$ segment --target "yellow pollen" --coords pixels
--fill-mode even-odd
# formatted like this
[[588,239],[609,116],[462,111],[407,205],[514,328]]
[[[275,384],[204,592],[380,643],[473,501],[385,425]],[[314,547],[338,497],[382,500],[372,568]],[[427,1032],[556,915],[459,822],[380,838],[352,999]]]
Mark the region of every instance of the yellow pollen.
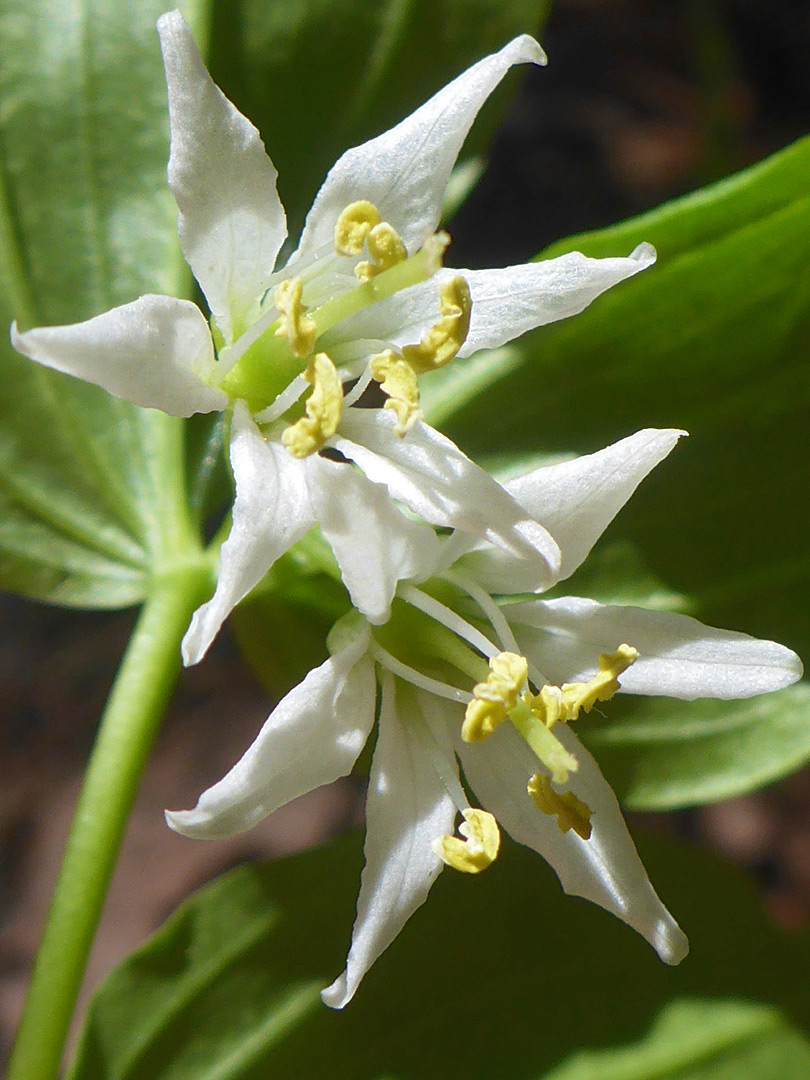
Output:
[[572,792],[556,793],[551,785],[551,778],[537,772],[528,782],[527,789],[534,803],[544,814],[556,816],[559,829],[563,834],[572,829],[585,841],[591,837],[591,822],[592,812],[589,807]]
[[526,683],[528,672],[527,659],[511,652],[501,652],[489,660],[490,672],[486,681],[475,685],[473,689],[473,699],[467,706],[461,733],[462,740],[469,742],[482,741],[507,719],[509,711],[516,705],[521,687]]
[[576,719],[581,711],[589,712],[596,703],[611,699],[619,688],[618,676],[634,663],[638,656],[637,650],[626,644],[621,644],[615,653],[600,655],[598,659],[598,674],[587,682],[567,683],[560,687],[545,685],[537,696],[526,694],[524,700],[538,718],[549,728],[559,721],[566,722]]
[[390,349],[374,357],[370,362],[370,371],[372,378],[381,384],[381,389],[389,396],[384,407],[395,411],[397,418],[397,423],[393,431],[402,438],[423,415],[419,405],[420,401],[416,375],[409,363]]
[[338,218],[335,227],[335,251],[340,255],[359,255],[362,250],[368,235],[375,226],[381,224],[380,212],[374,204],[365,199],[361,199],[357,202],[350,203]]
[[461,839],[446,834],[434,840],[432,846],[434,851],[445,864],[463,873],[478,873],[490,866],[497,856],[500,844],[500,834],[496,819],[485,810],[469,808],[463,811],[464,822],[459,827],[459,832],[465,839]]
[[440,284],[439,292],[441,317],[425,335],[418,345],[403,346],[402,353],[417,375],[442,367],[455,357],[468,335],[472,308],[472,303],[468,284],[462,276],[456,276]]
[[290,426],[282,434],[282,442],[290,454],[297,458],[304,458],[319,450],[336,431],[341,418],[343,398],[342,384],[332,361],[325,353],[317,353],[310,362],[304,374],[306,380],[314,387],[306,403],[306,415]]
[[386,222],[381,222],[369,231],[366,240],[370,261],[366,261],[356,264],[355,273],[360,281],[366,281],[380,273],[406,260],[408,256],[406,247],[396,230]]
[[308,356],[313,350],[316,334],[316,324],[313,318],[305,314],[305,308],[301,301],[303,285],[300,278],[293,278],[280,283],[274,291],[274,304],[282,316],[281,323],[276,331],[276,335],[286,337],[295,356],[300,357]]

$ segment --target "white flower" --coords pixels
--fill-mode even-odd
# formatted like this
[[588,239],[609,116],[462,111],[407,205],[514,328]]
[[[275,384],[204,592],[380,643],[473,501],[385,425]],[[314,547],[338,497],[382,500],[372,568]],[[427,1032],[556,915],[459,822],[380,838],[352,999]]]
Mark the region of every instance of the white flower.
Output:
[[[469,873],[481,869],[497,855],[497,821],[515,840],[538,851],[553,866],[566,892],[587,898],[617,915],[645,937],[666,963],[678,963],[687,952],[687,940],[650,885],[611,789],[566,721],[620,691],[686,698],[739,698],[783,688],[801,676],[801,665],[794,653],[778,644],[708,627],[689,617],[631,607],[605,606],[578,597],[498,606],[488,589],[519,593],[526,587],[524,566],[488,545],[462,555],[458,537],[449,537],[438,565],[421,567],[422,586],[401,582],[388,625],[373,628],[355,613],[338,623],[330,639],[331,657],[280,702],[245,755],[221,781],[202,794],[194,810],[167,813],[171,827],[192,837],[224,837],[248,828],[288,800],[348,773],[373,727],[376,706],[375,667],[380,688],[379,727],[367,799],[366,859],[347,969],[323,994],[325,1003],[340,1008],[350,1000],[364,974],[422,902],[445,862]],[[573,572],[644,476],[669,453],[682,432],[647,429],[591,455],[529,473],[508,485],[519,502],[557,536],[562,552],[561,578]],[[480,808],[471,808],[459,778],[458,763]],[[451,836],[458,812],[464,814],[463,841]]]
[[[417,550],[436,546],[433,531],[404,517],[389,495],[432,524],[465,530],[525,559],[534,583],[551,581],[559,566],[559,549],[544,528],[529,520],[512,498],[446,439],[420,422],[417,374],[484,348],[497,346],[536,326],[575,314],[604,290],[649,265],[655,254],[644,244],[627,258],[590,259],[576,253],[543,263],[485,271],[444,271],[440,260],[448,238],[437,231],[443,194],[455,159],[479,108],[513,63],[546,62],[538,43],[524,35],[473,66],[391,131],[345,153],[331,169],[311,209],[297,249],[282,269],[274,269],[286,237],[285,215],[276,190],[276,172],[255,129],[213,85],[182,16],[172,11],[158,21],[168,83],[171,132],[169,183],[179,209],[178,226],[183,252],[209,304],[212,329],[194,303],[150,294],[80,324],[12,332],[14,347],[34,361],[92,382],[133,403],[181,416],[233,407],[229,453],[237,490],[231,533],[222,548],[216,594],[197,612],[183,644],[186,663],[199,660],[234,605],[252,589],[277,558],[317,521],[333,549],[354,604],[373,624],[386,620],[398,574],[410,576]],[[385,409],[360,409],[354,405],[372,378],[390,395]],[[304,411],[299,401],[312,386]]]

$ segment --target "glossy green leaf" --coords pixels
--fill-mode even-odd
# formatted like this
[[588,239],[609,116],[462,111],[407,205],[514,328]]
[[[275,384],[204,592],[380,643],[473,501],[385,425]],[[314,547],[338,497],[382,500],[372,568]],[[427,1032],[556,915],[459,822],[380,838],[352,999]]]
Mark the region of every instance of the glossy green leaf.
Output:
[[[154,19],[172,4],[159,0],[130,5],[98,0],[65,5],[54,0],[4,0],[0,5],[0,326],[16,319],[24,327],[82,320],[148,291],[176,294],[189,288],[177,245],[174,208],[164,179],[168,148],[166,95]],[[143,596],[145,575],[157,552],[179,544],[175,519],[184,513],[177,458],[182,449],[180,422],[156,413],[138,410],[90,386],[43,369],[12,352],[5,333],[0,360],[0,586],[45,600],[86,607],[116,607],[137,601]],[[189,17],[197,16],[197,3],[183,7]]]
[[681,702],[669,699],[623,698],[604,708],[604,717],[589,718],[579,731],[627,807],[640,810],[663,810],[703,804],[747,793],[800,768],[810,759],[810,685],[805,680],[780,692],[737,702],[710,701]]
[[[398,122],[454,76],[487,53],[496,50],[520,32],[538,33],[548,5],[544,0],[418,0],[294,0],[229,0],[215,5],[211,41],[211,69],[215,79],[237,106],[257,124],[279,173],[279,190],[295,235],[329,167],[344,150],[381,132]],[[493,107],[473,143],[478,146],[498,107]]]
[[675,1080],[741,1080],[745,1077],[800,1077],[810,1066],[810,1045],[805,1037],[790,1026],[777,1010],[745,1002],[684,999],[665,1006],[655,1020],[647,1036],[635,1044],[617,1049],[579,1051],[568,1062],[550,1072],[546,1080]]
[[644,426],[683,426],[692,434],[642,486],[609,536],[634,540],[647,564],[711,620],[810,649],[805,611],[810,598],[809,528],[810,386],[806,370],[810,339],[810,140],[803,140],[755,167],[707,189],[612,228],[562,241],[544,253],[544,258],[577,248],[589,255],[626,254],[641,240],[651,241],[660,252],[657,265],[609,292],[579,316],[536,332],[521,343],[522,363],[509,364],[498,383],[475,398],[465,391],[451,423],[442,385],[455,378],[453,365],[424,379],[426,406],[438,394],[446,430],[471,452],[588,452]]
[[692,938],[692,953],[677,970],[665,967],[632,931],[592,905],[563,896],[552,873],[537,856],[509,844],[493,868],[479,878],[442,873],[429,898],[366,978],[354,1001],[340,1014],[321,1006],[317,990],[339,973],[345,957],[362,859],[357,837],[265,868],[244,867],[220,879],[191,898],[157,935],[110,977],[95,997],[70,1080],[254,1080],[269,1076],[324,1077],[334,1080],[426,1080],[439,1079],[586,1080],[717,1080],[744,1075],[747,1080],[804,1080],[810,1059],[802,1030],[810,1020],[805,980],[810,946],[806,936],[787,939],[767,924],[747,881],[705,854],[662,840],[644,842],[642,853],[657,887]]

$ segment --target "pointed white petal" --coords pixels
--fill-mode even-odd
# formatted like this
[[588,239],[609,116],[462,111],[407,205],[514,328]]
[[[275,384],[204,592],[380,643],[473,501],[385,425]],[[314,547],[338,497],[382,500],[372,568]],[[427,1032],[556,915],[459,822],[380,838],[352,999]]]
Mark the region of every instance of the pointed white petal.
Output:
[[[684,432],[673,429],[644,429],[598,452],[555,465],[538,468],[503,485],[532,519],[540,521],[554,537],[561,549],[562,563],[559,580],[566,578],[582,563],[600,535],[650,471],[665,458]],[[509,582],[513,573],[520,569],[504,552],[480,545],[463,560],[467,570],[493,591],[521,591]]]
[[540,853],[555,870],[566,893],[582,897],[612,912],[647,939],[665,963],[678,964],[688,952],[688,941],[654,891],[629,834],[613,792],[590,755],[565,725],[557,725],[555,733],[579,762],[579,770],[572,775],[570,789],[592,810],[592,835],[586,842],[571,830],[562,834],[554,817],[545,815],[535,806],[527,791],[527,780],[541,768],[536,757],[510,724],[505,724],[483,743],[467,744],[458,739],[457,748],[468,781],[483,806],[491,812],[514,839]]
[[598,654],[613,651],[624,642],[639,650],[639,659],[620,676],[621,690],[627,693],[668,696],[688,700],[703,697],[735,700],[780,689],[800,679],[803,667],[797,655],[782,645],[743,634],[709,627],[688,616],[633,607],[604,605],[576,596],[509,606],[507,615],[521,647],[553,683],[589,679],[596,673]]
[[285,215],[276,191],[277,174],[255,127],[227,100],[208,75],[188,26],[176,10],[160,17],[158,26],[168,86],[171,133],[171,149],[168,172],[170,186],[179,210],[178,227],[184,254],[200,285],[227,343],[244,330],[252,306],[259,298],[286,235]]
[[432,524],[457,528],[490,541],[520,557],[523,572],[532,589],[550,585],[559,567],[559,548],[543,527],[527,518],[524,511],[498,483],[463,454],[455,444],[427,425],[418,422],[403,440],[394,433],[395,418],[389,410],[369,410],[349,409],[344,414],[340,427],[341,437],[334,440],[335,447],[358,464],[370,479],[385,484],[391,495]]
[[424,733],[419,726],[398,717],[392,678],[387,672],[384,680],[378,740],[373,759],[367,803],[366,860],[358,900],[357,915],[345,972],[321,993],[325,1005],[342,1009],[351,999],[364,975],[425,899],[443,864],[430,845],[433,839],[452,832],[456,810],[434,768]]
[[118,307],[82,323],[39,328],[20,333],[12,323],[11,342],[16,350],[42,365],[98,385],[114,395],[140,406],[159,409],[171,415],[186,417],[194,413],[220,410],[228,404],[226,394],[202,381],[213,370],[214,354],[209,328],[200,310],[190,302],[163,296],[147,295],[131,303]]
[[384,340],[396,347],[417,343],[439,317],[439,287],[442,281],[460,275],[465,278],[470,288],[472,309],[469,333],[459,352],[461,359],[481,349],[498,347],[530,330],[581,312],[599,295],[616,284],[646,268],[655,261],[655,250],[648,244],[641,244],[626,258],[593,259],[576,252],[551,260],[535,262],[499,269],[473,270],[447,268],[432,278],[399,292],[343,321],[324,341],[325,348],[348,339]]
[[349,203],[363,199],[375,204],[383,217],[399,231],[409,251],[415,251],[436,228],[440,218],[443,195],[455,160],[478,111],[512,65],[525,62],[544,63],[545,57],[539,45],[530,37],[523,35],[471,67],[398,125],[374,139],[345,153],[331,169],[309,213],[299,248],[300,253],[333,242],[333,231],[338,216]]
[[196,611],[183,641],[183,658],[186,665],[197,663],[204,655],[222,624],[236,605],[261,579],[277,559],[305,534],[315,521],[307,493],[302,462],[292,457],[279,443],[264,440],[244,404],[236,402],[231,429],[230,456],[236,487],[232,526],[228,538],[222,546],[216,591],[213,597]]
[[438,558],[438,540],[433,528],[406,518],[394,504],[386,488],[369,480],[350,465],[331,461],[314,454],[307,462],[306,476],[311,503],[321,529],[333,550],[354,606],[374,625],[387,622],[398,581],[413,578],[421,580],[432,573]]
[[376,689],[374,665],[367,653],[369,632],[366,626],[343,648],[314,670],[277,705],[244,755],[222,780],[205,791],[192,811],[166,811],[166,819],[172,829],[187,836],[206,839],[228,837],[253,827],[272,811],[306,792],[348,774],[368,737],[374,720]]
[[648,244],[641,244],[626,258],[617,257],[594,259],[575,252],[554,259],[499,269],[454,271],[468,280],[472,299],[472,313],[469,334],[459,353],[460,357],[468,356],[480,349],[498,347],[530,330],[579,313],[607,289],[646,268],[655,261],[655,250]]

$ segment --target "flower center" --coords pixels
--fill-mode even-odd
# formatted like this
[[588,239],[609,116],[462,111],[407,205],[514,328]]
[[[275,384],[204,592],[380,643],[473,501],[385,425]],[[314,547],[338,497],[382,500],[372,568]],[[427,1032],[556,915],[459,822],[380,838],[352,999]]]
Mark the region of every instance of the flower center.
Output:
[[[467,282],[457,276],[441,284],[438,291],[439,318],[417,344],[368,356],[379,341],[365,343],[341,338],[340,323],[402,290],[430,279],[440,268],[449,238],[442,231],[432,236],[411,256],[400,236],[371,203],[362,199],[346,207],[335,224],[334,255],[319,254],[297,264],[298,274],[280,280],[267,293],[262,304],[272,303],[233,344],[219,348],[216,383],[233,399],[243,399],[261,422],[280,418],[291,405],[290,384],[295,382],[300,397],[302,375],[313,387],[305,417],[291,423],[285,444],[292,454],[302,457],[317,451],[337,428],[329,429],[342,395],[334,392],[335,377],[326,373],[323,360],[313,361],[319,341],[329,332],[327,351],[320,347],[317,356],[328,358],[333,372],[337,370],[329,355],[333,351],[349,366],[340,370],[339,382],[363,376],[358,360],[366,365],[365,381],[372,378],[381,383],[389,399],[385,406],[397,412],[396,432],[403,437],[420,416],[417,375],[447,364],[457,353],[468,334],[471,304]],[[346,286],[343,258],[360,256],[365,250],[368,256],[353,267],[358,284]],[[329,422],[313,425],[325,410],[328,397]],[[307,295],[315,299],[315,306],[308,306]]]

